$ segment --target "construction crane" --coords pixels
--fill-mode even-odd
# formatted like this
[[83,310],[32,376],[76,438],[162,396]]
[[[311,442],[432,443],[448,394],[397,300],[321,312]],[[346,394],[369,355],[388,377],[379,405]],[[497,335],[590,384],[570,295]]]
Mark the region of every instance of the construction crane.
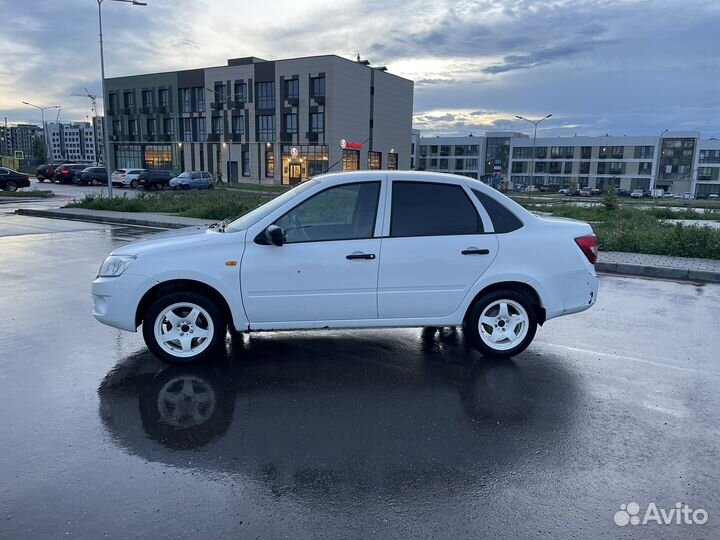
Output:
[[81,94],[77,93],[75,94],[71,94],[71,96],[82,97],[86,97],[90,99],[91,103],[91,109],[93,117],[97,116],[97,103],[98,95],[90,93],[88,89],[84,88],[86,94]]

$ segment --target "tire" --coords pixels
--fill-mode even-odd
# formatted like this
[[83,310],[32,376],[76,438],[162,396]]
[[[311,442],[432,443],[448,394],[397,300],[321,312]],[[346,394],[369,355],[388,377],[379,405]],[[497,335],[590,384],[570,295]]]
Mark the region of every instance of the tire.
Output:
[[8,180],[5,184],[4,188],[2,189],[5,191],[14,192],[18,189],[17,186],[16,182],[11,180]]
[[134,189],[137,188],[138,183],[137,180],[131,180],[130,185],[130,187]]
[[37,177],[38,182],[42,183],[42,181],[43,183],[45,179],[43,178]]
[[207,189],[209,190],[213,190],[214,189],[214,185],[213,184],[209,184]]
[[91,185],[95,186],[99,185],[99,180],[95,178],[92,178],[91,181]]
[[[216,355],[225,341],[227,330],[227,322],[222,310],[215,302],[202,294],[191,292],[177,292],[160,297],[151,304],[144,314],[142,330],[145,343],[153,354],[164,361],[173,364],[186,364],[206,361]],[[162,340],[162,336],[178,336]],[[199,312],[193,318],[193,311]],[[203,333],[203,336],[191,335]]]
[[501,290],[492,292],[481,298],[472,306],[464,325],[465,334],[470,343],[485,356],[504,358],[515,356],[525,350],[533,340],[537,329],[537,319],[534,305],[526,295],[514,290]]

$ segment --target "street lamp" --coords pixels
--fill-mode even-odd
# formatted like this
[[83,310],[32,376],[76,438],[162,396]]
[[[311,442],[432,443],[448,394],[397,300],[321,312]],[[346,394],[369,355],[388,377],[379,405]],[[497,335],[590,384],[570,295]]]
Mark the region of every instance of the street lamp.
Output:
[[[228,166],[227,175],[228,183],[232,182],[232,158],[231,154],[232,142],[232,137],[231,135],[229,145],[227,145],[228,151]],[[217,96],[221,96],[222,99],[225,100],[226,95],[220,92],[210,88],[206,86],[206,90],[213,93]],[[223,130],[223,137],[224,135],[224,128]],[[223,122],[224,124],[224,117]]]
[[653,184],[651,187],[652,197],[654,200],[656,197],[655,192],[657,188],[657,184],[659,180],[659,176],[661,164],[662,154],[662,141],[663,135],[669,131],[669,128],[666,128],[659,136],[658,150],[657,163],[657,168]]
[[[43,134],[46,156],[46,161],[49,153],[49,146],[47,134],[47,127],[45,123],[44,116],[44,110],[49,109],[58,109],[62,108],[59,105],[47,106],[42,107],[25,101],[22,101],[23,104],[39,109],[41,112],[41,119],[43,127]],[[7,133],[5,136],[7,137]]]
[[516,115],[516,118],[532,123],[534,125],[533,140],[532,148],[531,165],[531,182],[534,186],[534,170],[535,154],[536,138],[537,128],[540,123],[545,120],[550,118],[553,114],[548,114],[548,115],[538,120],[534,120],[528,119],[518,115]]
[[[101,79],[103,99],[103,127],[104,151],[105,165],[107,177],[108,196],[111,200],[113,196],[111,177],[110,161],[109,158],[110,152],[107,113],[105,74],[103,41],[102,22],[102,4],[105,0],[97,0],[98,8],[99,34],[101,69]],[[117,2],[130,3],[136,6],[146,6],[146,3],[138,0],[110,0]]]

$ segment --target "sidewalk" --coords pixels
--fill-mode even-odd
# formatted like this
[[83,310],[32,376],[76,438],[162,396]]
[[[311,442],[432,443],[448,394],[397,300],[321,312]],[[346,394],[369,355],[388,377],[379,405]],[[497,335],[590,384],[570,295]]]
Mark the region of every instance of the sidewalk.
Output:
[[[597,272],[622,274],[654,278],[720,283],[720,260],[699,259],[617,252],[601,252],[596,265]],[[72,208],[50,209],[30,209],[20,208],[15,213],[28,216],[65,219],[105,223],[163,228],[176,228],[205,225],[215,222],[216,220],[195,219],[163,214],[105,211]]]

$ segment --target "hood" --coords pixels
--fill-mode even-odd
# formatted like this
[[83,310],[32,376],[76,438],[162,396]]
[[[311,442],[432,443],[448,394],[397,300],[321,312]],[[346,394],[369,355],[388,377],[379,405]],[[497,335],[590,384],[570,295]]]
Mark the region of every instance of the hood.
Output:
[[165,249],[174,249],[195,244],[217,241],[218,237],[222,237],[224,235],[204,225],[202,226],[193,226],[159,233],[143,240],[127,244],[113,251],[111,255],[137,255],[149,251],[155,251]]

